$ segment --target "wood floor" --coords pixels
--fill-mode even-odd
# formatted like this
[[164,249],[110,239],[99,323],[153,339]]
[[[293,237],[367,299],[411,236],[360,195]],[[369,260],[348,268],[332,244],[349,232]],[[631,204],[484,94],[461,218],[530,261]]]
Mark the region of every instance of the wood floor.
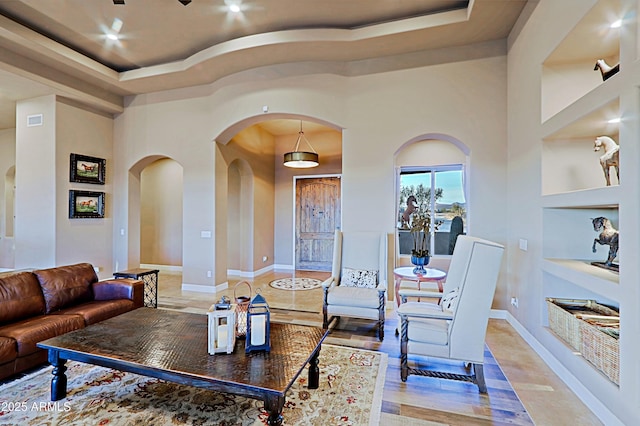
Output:
[[[489,392],[488,396],[480,395],[474,385],[470,384],[416,376],[410,376],[406,384],[400,380],[399,363],[399,338],[394,334],[398,321],[392,306],[388,306],[384,342],[379,342],[376,336],[375,328],[371,322],[343,318],[332,331],[327,342],[386,352],[389,357],[383,400],[381,424],[409,426],[436,425],[527,425],[534,424],[547,426],[575,424],[584,425],[598,425],[602,424],[546,365],[505,320],[490,320],[486,342],[491,352],[497,361],[497,365],[485,365],[485,371],[492,371],[490,380],[487,372]],[[273,321],[321,326],[322,289],[290,291],[272,289],[268,283],[275,279],[294,276],[290,271],[275,271],[249,280],[253,291],[259,288],[271,307]],[[181,274],[162,271],[159,276],[159,307],[191,312],[203,312],[223,296],[247,295],[247,285],[234,286],[242,279],[230,277],[228,290],[214,294],[181,291]],[[297,272],[296,276],[323,279],[329,274],[322,272]],[[517,396],[506,390],[505,380],[510,384]],[[522,416],[522,405],[527,409]],[[505,379],[499,379],[504,371]]]

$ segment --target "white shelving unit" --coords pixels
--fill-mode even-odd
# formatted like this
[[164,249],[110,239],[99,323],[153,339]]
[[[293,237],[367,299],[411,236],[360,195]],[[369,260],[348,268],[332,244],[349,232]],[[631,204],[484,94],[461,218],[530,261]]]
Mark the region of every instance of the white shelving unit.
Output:
[[[614,305],[624,315],[624,306],[620,307],[624,294],[624,263],[619,274],[593,265],[593,261],[604,262],[607,258],[609,246],[596,245],[597,253],[592,252],[593,241],[597,236],[590,219],[600,216],[607,217],[619,231],[620,218],[628,208],[622,196],[624,188],[624,175],[619,181],[611,168],[612,186],[607,186],[599,161],[602,151],[594,153],[594,139],[599,136],[609,136],[619,143],[621,157],[625,152],[625,147],[639,142],[625,136],[620,124],[612,120],[620,117],[625,111],[624,96],[628,96],[629,84],[624,76],[635,68],[623,61],[617,74],[604,81],[599,72],[593,70],[596,59],[605,59],[609,65],[619,64],[621,57],[620,29],[608,28],[615,17],[621,18],[621,0],[600,0],[569,32],[543,63],[541,79],[541,139],[542,254],[541,262],[544,297],[581,299],[592,298],[601,303]],[[544,346],[597,396],[602,392],[622,392],[620,388],[576,353],[550,331],[543,339]],[[623,322],[621,336],[625,333]]]

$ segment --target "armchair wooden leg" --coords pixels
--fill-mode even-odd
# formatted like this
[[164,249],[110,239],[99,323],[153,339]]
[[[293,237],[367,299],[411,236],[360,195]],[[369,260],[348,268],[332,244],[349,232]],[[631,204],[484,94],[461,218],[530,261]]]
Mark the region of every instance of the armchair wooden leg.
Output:
[[473,365],[476,384],[478,385],[479,391],[481,393],[485,394],[487,393],[487,389],[483,370],[483,364],[475,363]]
[[323,290],[323,327],[324,329],[328,328],[329,323],[328,318],[327,308],[328,300],[328,288],[325,287]]
[[408,358],[407,354],[408,334],[408,324],[406,318],[401,318],[401,381],[406,383],[408,376]]

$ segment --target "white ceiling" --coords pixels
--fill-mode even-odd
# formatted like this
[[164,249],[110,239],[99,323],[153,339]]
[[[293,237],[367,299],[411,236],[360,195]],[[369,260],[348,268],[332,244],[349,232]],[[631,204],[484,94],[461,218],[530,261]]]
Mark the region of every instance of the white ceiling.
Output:
[[[373,73],[388,70],[390,61],[398,67],[421,65],[414,60],[407,61],[407,55],[419,54],[423,61],[429,61],[428,51],[506,39],[523,12],[530,13],[537,0],[208,0],[194,0],[184,7],[178,0],[125,0],[125,5],[114,5],[112,0],[0,0],[0,129],[15,127],[15,100],[53,93],[113,114],[123,111],[123,96],[212,83],[221,79],[266,70],[273,66],[296,68],[312,62],[314,71],[350,73]],[[107,40],[106,33],[116,18],[123,22],[118,41]],[[234,14],[225,7],[235,1],[242,11]],[[297,133],[299,125],[297,121],[288,125]]]

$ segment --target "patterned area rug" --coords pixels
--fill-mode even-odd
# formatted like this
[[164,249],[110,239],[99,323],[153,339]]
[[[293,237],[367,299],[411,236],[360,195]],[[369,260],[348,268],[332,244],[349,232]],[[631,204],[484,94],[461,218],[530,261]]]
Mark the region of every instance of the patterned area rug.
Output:
[[[0,425],[177,425],[265,425],[268,415],[264,410],[262,401],[216,392],[76,362],[68,362],[67,376],[69,380],[67,399],[50,403],[51,366],[24,378],[0,386]],[[379,425],[387,358],[387,354],[324,344],[320,356],[320,387],[316,390],[307,390],[307,370],[303,371],[287,394],[283,415],[285,425]]]
[[322,282],[321,280],[310,278],[283,278],[271,281],[269,285],[274,288],[282,290],[309,290],[321,287]]

